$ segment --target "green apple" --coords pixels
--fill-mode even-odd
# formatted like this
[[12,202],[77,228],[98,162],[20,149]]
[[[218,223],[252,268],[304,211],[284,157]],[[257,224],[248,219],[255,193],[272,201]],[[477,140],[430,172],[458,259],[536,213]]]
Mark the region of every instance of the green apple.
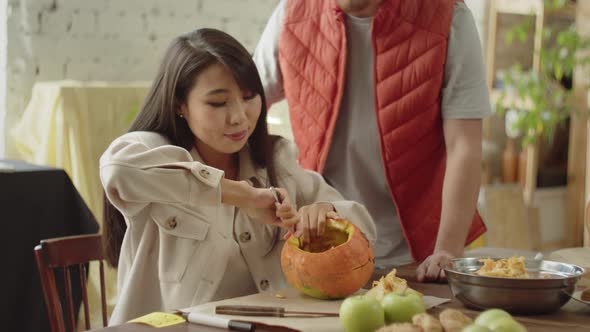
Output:
[[346,332],[359,332],[374,331],[385,325],[384,318],[384,310],[379,301],[371,297],[360,295],[350,297],[344,300],[340,307],[339,314],[340,321]]
[[400,295],[391,292],[384,297],[381,303],[385,313],[385,320],[388,324],[396,322],[411,322],[414,315],[425,312],[426,308],[424,301],[419,295],[415,294]]
[[475,324],[471,324],[463,329],[462,332],[491,332],[491,330],[484,326]]
[[496,332],[527,332],[526,328],[512,318],[510,317],[501,317],[489,323],[487,326],[491,331]]
[[512,319],[512,316],[507,312],[501,309],[488,309],[480,314],[475,320],[475,324],[484,326],[488,327],[490,323],[501,318],[508,318]]

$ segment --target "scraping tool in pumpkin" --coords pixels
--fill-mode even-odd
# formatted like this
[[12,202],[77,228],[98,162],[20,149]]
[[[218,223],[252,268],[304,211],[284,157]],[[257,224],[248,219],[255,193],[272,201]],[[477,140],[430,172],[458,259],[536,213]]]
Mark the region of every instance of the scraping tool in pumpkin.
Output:
[[275,317],[285,317],[308,318],[331,317],[338,317],[339,313],[319,312],[295,311],[287,310],[283,307],[253,306],[255,305],[220,305],[216,307],[216,314],[243,316]]
[[[271,192],[274,197],[275,201],[280,204],[282,203],[282,198],[281,200],[280,196],[275,187],[271,186],[270,189]],[[294,225],[290,230],[293,236],[294,235],[296,230]],[[298,243],[298,247],[301,248],[301,243],[299,238],[297,238]]]

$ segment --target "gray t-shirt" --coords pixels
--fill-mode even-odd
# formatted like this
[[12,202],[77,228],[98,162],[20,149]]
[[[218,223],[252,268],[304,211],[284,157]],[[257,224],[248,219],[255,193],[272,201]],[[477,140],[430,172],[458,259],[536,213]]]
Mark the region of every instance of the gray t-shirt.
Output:
[[[374,107],[373,62],[374,57],[370,31],[372,18],[360,18],[346,15],[347,59],[345,89],[330,151],[324,171],[324,178],[347,199],[353,200],[365,205],[376,223],[378,237],[375,248],[376,266],[405,264],[412,261],[396,210],[388,188],[380,150],[379,135]],[[476,119],[485,117],[491,112],[484,70],[481,46],[472,14],[464,3],[456,2],[448,45],[447,61],[445,65],[442,95],[442,115],[444,119]],[[259,70],[269,105],[284,98],[281,75],[278,63],[278,43],[284,14],[285,0],[282,0],[269,20],[253,57]]]
[[345,88],[335,131],[324,171],[326,181],[341,192],[348,199],[362,203],[371,214],[376,224],[378,234],[374,249],[377,265],[405,264],[412,261],[403,233],[394,203],[390,195],[381,155],[379,133],[374,106],[374,84],[359,84],[359,82],[374,82],[373,67],[374,62],[371,35],[372,17],[360,18],[347,15],[345,19],[347,39],[347,55]]

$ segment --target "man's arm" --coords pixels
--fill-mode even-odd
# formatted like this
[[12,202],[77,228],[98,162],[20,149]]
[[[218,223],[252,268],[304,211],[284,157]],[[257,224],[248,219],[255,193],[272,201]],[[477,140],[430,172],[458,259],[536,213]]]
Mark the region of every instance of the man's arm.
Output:
[[480,181],[481,165],[482,118],[490,114],[490,106],[479,39],[474,20],[471,13],[464,3],[456,3],[450,35],[444,74],[441,105],[442,111],[444,138],[447,152],[446,171],[443,185],[441,219],[434,252],[417,269],[418,280],[422,281],[426,279],[435,280],[444,277],[444,268],[453,257],[462,256],[466,239],[475,210]]
[[472,220],[475,213],[481,178],[482,138],[482,120],[478,119],[461,120],[455,119],[443,120],[444,138],[447,152],[446,169],[443,185],[441,219],[434,253],[424,261],[418,269],[417,274],[420,281],[425,279],[434,280],[444,277],[444,268],[452,258],[463,256],[465,243]]
[[451,119],[443,121],[444,138],[447,151],[446,171],[443,186],[441,220],[435,248],[435,252],[446,251],[457,257],[463,255],[463,251],[468,232],[475,213],[481,177],[482,139],[482,120],[477,119],[471,120],[460,120]]
[[283,83],[282,76],[279,65],[278,55],[279,49],[279,39],[282,28],[286,3],[286,0],[281,0],[270,17],[260,39],[253,55],[253,59],[257,67],[265,93],[267,108],[273,104],[284,99]]

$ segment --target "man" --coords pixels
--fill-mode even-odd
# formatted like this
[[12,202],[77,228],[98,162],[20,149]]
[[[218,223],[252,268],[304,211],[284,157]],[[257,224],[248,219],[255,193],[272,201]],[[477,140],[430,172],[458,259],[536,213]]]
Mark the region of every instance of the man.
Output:
[[[444,267],[452,258],[462,256],[465,245],[485,232],[485,227],[475,209],[480,182],[481,148],[481,119],[491,112],[483,68],[481,47],[472,14],[462,1],[446,0],[282,0],[268,22],[253,57],[260,71],[269,105],[286,97],[296,143],[299,147],[302,166],[319,172],[348,199],[355,200],[365,205],[375,220],[378,236],[375,252],[377,267],[421,261],[416,273],[420,281],[444,278]],[[324,225],[317,225],[319,233]]]

